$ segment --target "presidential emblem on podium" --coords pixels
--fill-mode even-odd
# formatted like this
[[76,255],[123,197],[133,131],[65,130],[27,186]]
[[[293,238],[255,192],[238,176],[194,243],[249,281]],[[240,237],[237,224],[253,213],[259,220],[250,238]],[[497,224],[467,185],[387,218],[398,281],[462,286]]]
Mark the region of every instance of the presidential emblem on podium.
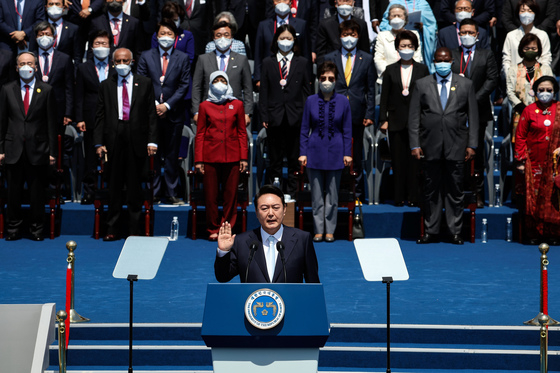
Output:
[[285,313],[285,305],[280,295],[276,292],[270,289],[260,289],[253,292],[247,299],[245,303],[245,315],[250,324],[259,329],[265,330],[274,328],[283,320]]

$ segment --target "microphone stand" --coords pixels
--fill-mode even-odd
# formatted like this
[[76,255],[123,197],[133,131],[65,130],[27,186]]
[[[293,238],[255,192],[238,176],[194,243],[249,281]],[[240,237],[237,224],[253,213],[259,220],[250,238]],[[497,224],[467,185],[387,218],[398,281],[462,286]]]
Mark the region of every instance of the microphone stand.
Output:
[[245,282],[248,282],[248,279],[249,269],[255,253],[258,247],[258,243],[256,241],[252,243],[250,247],[250,250],[246,272]]
[[286,264],[285,261],[285,257],[284,253],[285,247],[282,241],[278,241],[276,245],[277,250],[279,253],[282,263],[283,267],[283,271],[284,275],[285,283],[287,283]]

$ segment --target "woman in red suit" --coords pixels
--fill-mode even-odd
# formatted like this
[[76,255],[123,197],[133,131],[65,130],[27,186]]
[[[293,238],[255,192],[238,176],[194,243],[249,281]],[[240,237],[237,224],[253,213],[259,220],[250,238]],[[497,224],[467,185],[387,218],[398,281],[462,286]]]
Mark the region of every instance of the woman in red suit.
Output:
[[[246,170],[248,166],[248,148],[245,115],[243,103],[234,97],[232,88],[228,84],[229,79],[226,73],[221,71],[216,71],[210,75],[210,86],[207,100],[200,104],[195,141],[195,166],[198,172],[203,174],[204,191],[206,206],[206,212],[207,230],[211,241],[217,240],[219,228],[223,222],[227,221],[234,227],[237,213],[237,189],[240,173]],[[223,191],[223,216],[220,221],[217,202],[220,183]]]

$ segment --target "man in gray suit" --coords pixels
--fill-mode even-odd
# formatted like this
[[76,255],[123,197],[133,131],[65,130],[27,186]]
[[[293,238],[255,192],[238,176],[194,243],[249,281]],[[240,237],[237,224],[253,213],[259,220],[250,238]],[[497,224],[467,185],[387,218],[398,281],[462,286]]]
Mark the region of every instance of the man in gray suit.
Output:
[[247,57],[232,51],[230,48],[233,37],[229,23],[223,21],[217,23],[213,28],[214,41],[216,46],[216,50],[199,56],[193,78],[192,99],[192,113],[194,113],[194,121],[196,122],[198,118],[198,110],[200,103],[207,98],[209,86],[209,77],[214,71],[221,70],[226,72],[229,78],[229,84],[233,90],[233,95],[238,99],[243,101],[246,115],[245,117],[247,125],[250,123],[250,114],[253,108],[253,99],[252,80],[250,68]]
[[424,187],[424,212],[425,234],[416,242],[422,244],[435,242],[440,230],[442,208],[445,207],[445,216],[454,244],[463,244],[461,233],[464,204],[463,183],[465,162],[474,158],[478,135],[479,120],[477,103],[473,83],[468,79],[451,72],[452,54],[448,48],[443,47],[436,50],[434,57],[436,74],[418,80],[412,93],[409,114],[409,136],[412,155],[418,159],[423,159]]

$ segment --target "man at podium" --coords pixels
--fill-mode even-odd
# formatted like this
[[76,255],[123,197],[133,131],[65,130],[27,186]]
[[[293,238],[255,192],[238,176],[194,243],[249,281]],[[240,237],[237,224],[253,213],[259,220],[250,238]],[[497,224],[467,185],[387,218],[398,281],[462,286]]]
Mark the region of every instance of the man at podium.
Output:
[[230,222],[224,222],[219,230],[218,239],[218,247],[214,266],[216,279],[220,282],[228,282],[239,274],[241,282],[258,283],[300,283],[304,281],[308,283],[319,283],[318,264],[311,234],[295,228],[285,226],[282,224],[286,211],[286,205],[282,192],[279,188],[269,185],[265,185],[259,191],[255,197],[256,214],[261,226],[253,230],[238,235],[232,235]]

